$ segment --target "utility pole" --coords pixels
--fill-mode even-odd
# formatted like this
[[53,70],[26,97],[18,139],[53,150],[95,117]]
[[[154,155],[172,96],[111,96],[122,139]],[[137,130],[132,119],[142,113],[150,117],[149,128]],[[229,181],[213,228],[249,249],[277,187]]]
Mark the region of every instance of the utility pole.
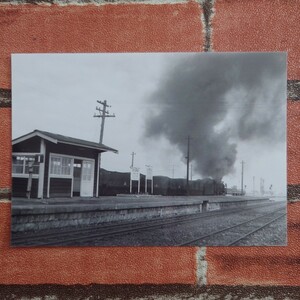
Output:
[[137,154],[134,152],[131,153],[132,159],[132,160],[130,168],[132,169],[134,165],[134,156]]
[[241,194],[243,195],[244,188],[243,187],[243,180],[244,166],[245,162],[243,161],[240,163],[242,164],[241,179]]
[[253,176],[253,195],[255,195],[255,176]]
[[134,164],[134,157],[136,154],[137,153],[133,152],[131,154],[132,157],[130,169],[131,169],[130,178],[130,195],[132,192],[132,175]]
[[[108,105],[106,100],[102,101],[98,101],[97,99],[97,101],[101,106],[102,104],[102,108],[96,106],[96,110],[99,112],[98,114],[94,113],[94,117],[101,118],[101,126],[100,133],[99,144],[102,144],[103,142],[104,128],[105,118],[111,117],[115,117],[115,114],[110,115],[108,110],[106,109],[110,107],[112,107]],[[98,155],[98,162],[97,179],[98,185],[97,183],[96,195],[98,198],[99,194],[99,189],[101,177],[100,178],[101,160],[101,151]]]
[[147,181],[150,180],[151,180],[151,194],[153,194],[153,175],[152,171],[153,173],[152,166],[150,165],[146,165],[147,170],[146,168],[145,183],[145,194],[147,194],[148,193],[147,188]]
[[112,107],[108,105],[106,100],[102,101],[99,101],[97,100],[98,103],[102,105],[102,108],[101,108],[97,106],[96,109],[99,113],[98,115],[94,114],[94,118],[95,117],[101,118],[101,124],[100,137],[99,142],[101,145],[103,141],[104,129],[105,118],[111,117],[115,117],[115,114],[110,115],[108,110],[106,109],[110,107]]
[[187,146],[187,157],[186,155],[187,163],[187,174],[186,183],[187,195],[189,195],[189,172],[190,156],[190,136],[188,136],[187,141],[188,139]]
[[265,180],[262,178],[260,178],[260,191],[261,195],[264,195],[265,193],[264,186]]

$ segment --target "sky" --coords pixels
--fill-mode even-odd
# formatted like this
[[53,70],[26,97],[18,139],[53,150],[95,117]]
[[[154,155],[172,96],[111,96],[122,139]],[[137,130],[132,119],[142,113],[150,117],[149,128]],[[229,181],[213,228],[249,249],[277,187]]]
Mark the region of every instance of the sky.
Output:
[[135,151],[134,164],[145,174],[146,165],[152,165],[154,175],[162,175],[183,179],[186,175],[186,162],[187,140],[189,135],[192,179],[210,177],[223,180],[228,186],[241,185],[241,161],[244,161],[244,183],[248,192],[253,191],[253,176],[256,190],[259,190],[259,179],[264,178],[266,191],[271,185],[274,193],[286,193],[286,53],[142,53],[106,54],[12,54],[12,136],[15,138],[37,129],[97,142],[100,134],[100,119],[92,117],[96,112],[97,101],[108,100],[110,114],[115,114],[115,118],[106,118],[105,123],[103,144],[118,150],[118,154],[108,153],[102,154],[102,167],[109,170],[124,172],[129,172],[132,158],[131,153]]

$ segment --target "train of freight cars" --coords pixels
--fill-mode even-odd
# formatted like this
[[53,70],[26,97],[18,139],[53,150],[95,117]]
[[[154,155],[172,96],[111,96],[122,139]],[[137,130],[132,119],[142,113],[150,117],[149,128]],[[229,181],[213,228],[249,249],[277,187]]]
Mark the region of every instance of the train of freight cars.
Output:
[[[106,195],[129,194],[130,190],[130,173],[125,173],[109,171],[101,169],[100,174],[100,195]],[[164,176],[153,176],[153,194],[158,195],[178,196],[187,194],[186,185],[186,179],[178,178],[171,178]],[[223,182],[207,178],[208,179],[190,180],[189,183],[189,195],[226,195],[226,188]],[[141,174],[140,177],[140,193],[151,193],[151,181],[147,180],[147,190],[145,190],[145,175]],[[138,181],[132,181],[132,194],[138,194]]]

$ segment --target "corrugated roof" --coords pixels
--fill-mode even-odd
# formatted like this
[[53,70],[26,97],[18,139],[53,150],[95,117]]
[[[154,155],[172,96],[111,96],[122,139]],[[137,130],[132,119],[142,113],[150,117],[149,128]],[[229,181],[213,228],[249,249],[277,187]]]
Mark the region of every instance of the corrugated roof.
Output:
[[74,145],[89,148],[98,149],[96,150],[111,151],[117,153],[118,151],[103,144],[101,144],[94,142],[84,140],[67,136],[59,134],[44,131],[38,130],[34,130],[34,131],[23,136],[13,140],[13,144],[18,142],[18,140],[22,141],[25,140],[28,135],[28,139],[34,136],[40,136],[49,137],[52,141],[55,140],[59,143],[71,144]]

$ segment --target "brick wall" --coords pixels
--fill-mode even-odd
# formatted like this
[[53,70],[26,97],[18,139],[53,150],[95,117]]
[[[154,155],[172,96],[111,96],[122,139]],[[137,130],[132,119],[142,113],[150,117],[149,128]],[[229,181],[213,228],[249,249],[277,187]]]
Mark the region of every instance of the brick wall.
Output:
[[[60,299],[75,299],[76,292],[84,297],[100,295],[117,295],[117,291],[133,296],[152,295],[159,299],[162,293],[174,299],[183,295],[197,296],[211,293],[219,297],[231,293],[242,296],[256,293],[256,299],[268,295],[275,298],[279,295],[296,295],[295,289],[300,284],[300,204],[299,200],[300,180],[300,136],[300,99],[299,38],[300,24],[298,20],[300,6],[297,0],[257,0],[147,1],[16,1],[0,1],[0,199],[0,294],[8,296],[13,294],[30,298],[52,294]],[[89,52],[137,52],[210,51],[288,51],[288,177],[289,193],[288,216],[288,247],[249,247],[245,248],[203,247],[169,248],[163,247],[145,248],[10,248],[10,242],[11,136],[11,82],[10,53]],[[124,286],[120,288],[117,284],[160,284],[160,287],[142,286]],[[80,285],[63,289],[59,285]],[[241,289],[241,285],[258,286],[254,289],[245,287]],[[81,287],[88,284],[97,284],[91,287]]]

